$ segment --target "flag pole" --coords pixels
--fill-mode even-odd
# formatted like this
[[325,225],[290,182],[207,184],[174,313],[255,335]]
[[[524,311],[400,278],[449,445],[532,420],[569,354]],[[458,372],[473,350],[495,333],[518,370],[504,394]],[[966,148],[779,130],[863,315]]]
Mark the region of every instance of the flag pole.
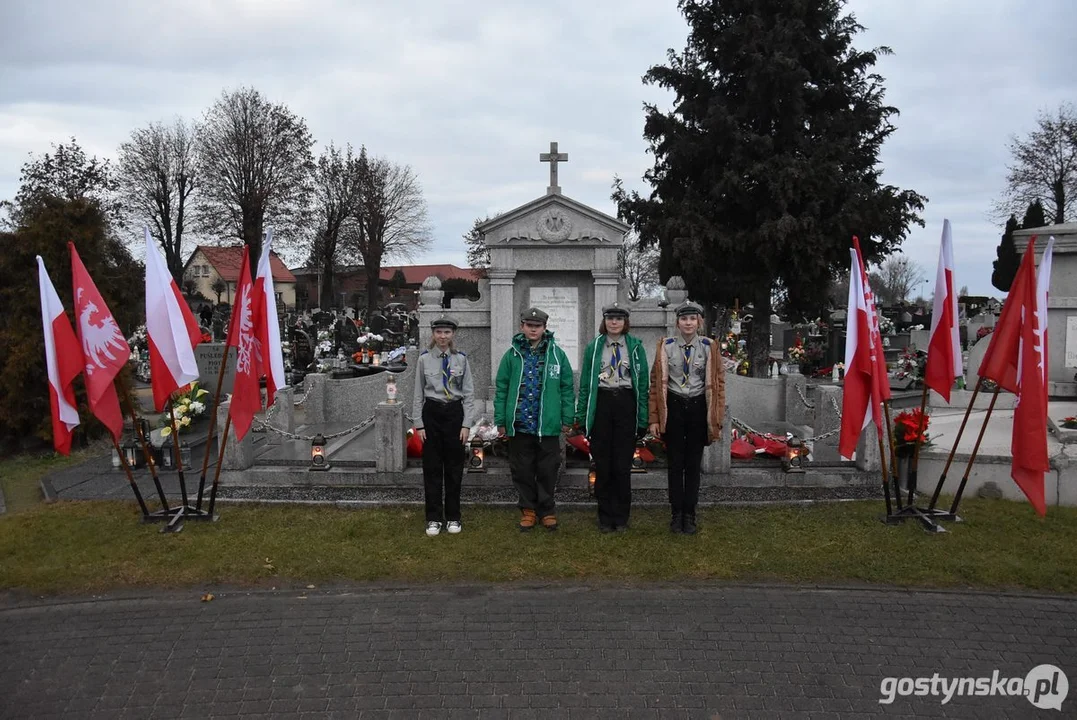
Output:
[[218,380],[213,402],[213,410],[207,435],[206,448],[203,461],[197,494],[196,509],[201,510],[204,490],[210,455],[210,447],[216,425],[217,413],[227,364],[227,359],[229,354],[232,328],[230,323],[226,338],[224,353],[218,375]]
[[893,512],[890,492],[889,477],[883,439],[881,433],[877,433],[881,464],[882,477],[886,508],[886,518],[888,522]]
[[956,454],[956,450],[964,431],[970,416],[976,399],[982,386],[982,378],[978,377],[975,387],[964,417],[954,441],[946,463],[938,481],[927,511],[930,513],[942,513],[935,509],[949,470]]
[[914,500],[914,495],[917,485],[918,464],[921,444],[920,439],[925,431],[926,423],[925,412],[928,396],[928,386],[924,382],[920,408],[920,412],[912,461],[909,468],[908,477],[908,504],[913,506]]
[[903,510],[903,505],[901,493],[901,489],[898,478],[896,460],[896,450],[891,418],[890,411],[890,400],[883,400],[883,405],[889,450],[890,450],[890,471],[893,478],[893,485],[897,508],[899,513]]
[[114,448],[118,456],[125,471],[128,480],[141,510],[144,522],[148,520],[150,515],[144,500],[136,483],[126,458],[120,447],[116,438],[110,431],[108,434],[112,440]]
[[949,513],[952,517],[956,515],[958,505],[962,497],[972,466],[975,461],[979,448],[998,396],[1002,388],[996,385],[996,388],[993,394],[978,436],[969,458],[965,471],[951,506]]
[[220,443],[219,455],[213,482],[211,489],[208,507],[208,513],[212,517],[213,513],[223,459],[228,440],[228,436],[231,426],[231,405],[229,410],[223,430],[223,438]]
[[182,504],[170,522],[168,527],[161,530],[173,530],[178,531],[181,526],[177,525],[187,514],[190,509],[180,449],[178,428],[174,410],[173,398],[169,398],[169,410],[172,432],[172,459],[178,473]]
[[[160,514],[155,513],[150,516],[154,519],[167,519],[171,513],[165,494],[156,470],[156,466],[146,440],[141,424],[129,395],[129,390],[126,379],[121,379],[120,384],[120,394],[131,418],[135,433],[138,437],[145,461],[150,473],[161,502]],[[121,372],[117,379],[126,378]]]

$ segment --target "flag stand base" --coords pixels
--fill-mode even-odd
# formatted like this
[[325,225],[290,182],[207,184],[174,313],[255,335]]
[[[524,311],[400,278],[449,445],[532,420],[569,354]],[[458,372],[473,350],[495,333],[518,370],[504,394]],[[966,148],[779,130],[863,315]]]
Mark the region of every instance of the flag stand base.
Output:
[[167,525],[161,528],[161,533],[177,533],[182,531],[184,521],[218,522],[220,518],[219,514],[211,514],[205,510],[201,510],[189,505],[171,508],[167,511],[159,510],[144,517],[142,523],[160,522],[167,520]]
[[944,510],[923,508],[911,504],[906,506],[887,515],[881,515],[879,520],[888,525],[897,525],[902,523],[906,520],[915,520],[919,521],[924,531],[935,534],[948,532],[938,521],[962,522],[961,518],[955,514]]

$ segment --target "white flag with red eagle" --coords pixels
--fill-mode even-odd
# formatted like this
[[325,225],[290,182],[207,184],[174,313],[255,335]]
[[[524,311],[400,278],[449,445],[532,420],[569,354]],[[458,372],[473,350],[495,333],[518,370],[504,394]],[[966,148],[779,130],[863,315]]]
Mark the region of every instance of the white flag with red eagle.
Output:
[[84,377],[90,410],[111,432],[117,441],[121,437],[123,420],[114,379],[130,358],[130,348],[115,319],[81,260],[73,243],[69,242],[75,315],[84,359]]

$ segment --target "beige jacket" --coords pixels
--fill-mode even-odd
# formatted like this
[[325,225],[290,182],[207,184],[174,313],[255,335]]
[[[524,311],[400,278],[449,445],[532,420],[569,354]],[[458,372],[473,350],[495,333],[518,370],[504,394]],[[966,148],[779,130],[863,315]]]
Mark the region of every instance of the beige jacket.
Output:
[[[725,395],[725,376],[724,365],[716,342],[706,337],[700,337],[701,342],[708,347],[708,365],[705,383],[705,393],[707,409],[708,438],[707,445],[719,439],[724,420],[726,402]],[[649,415],[649,424],[657,424],[661,433],[665,433],[667,416],[667,394],[669,373],[667,358],[663,347],[669,342],[675,342],[674,338],[663,337],[659,340],[651,373],[648,403]]]

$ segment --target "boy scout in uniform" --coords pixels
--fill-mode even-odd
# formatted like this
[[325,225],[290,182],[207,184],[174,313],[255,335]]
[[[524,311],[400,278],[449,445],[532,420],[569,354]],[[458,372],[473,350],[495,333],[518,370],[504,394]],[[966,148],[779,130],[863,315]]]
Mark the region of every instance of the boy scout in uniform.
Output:
[[537,308],[530,308],[521,315],[521,332],[514,336],[510,349],[503,355],[496,375],[494,407],[494,419],[500,435],[508,435],[510,467],[513,480],[518,492],[521,515],[519,529],[523,532],[530,531],[540,521],[549,532],[557,529],[554,495],[561,454],[559,434],[568,432],[573,421],[575,399],[572,370],[567,355],[555,342],[553,333],[546,329],[548,314]]
[[723,363],[713,341],[698,334],[703,312],[699,305],[687,301],[676,309],[677,335],[660,339],[651,373],[649,404],[650,432],[665,441],[668,457],[667,481],[671,511],[670,532],[693,534],[697,531],[696,512],[700,481],[700,471],[704,447],[719,439],[725,411],[725,376]]
[[453,338],[458,324],[455,320],[443,314],[431,322],[432,336],[430,348],[420,354],[417,365],[412,418],[417,422],[416,429],[423,442],[422,454],[426,511],[426,535],[436,537],[444,528],[451,534],[462,532],[460,502],[463,467],[466,454],[465,446],[472,424],[476,421],[473,378],[466,355],[455,348]]

